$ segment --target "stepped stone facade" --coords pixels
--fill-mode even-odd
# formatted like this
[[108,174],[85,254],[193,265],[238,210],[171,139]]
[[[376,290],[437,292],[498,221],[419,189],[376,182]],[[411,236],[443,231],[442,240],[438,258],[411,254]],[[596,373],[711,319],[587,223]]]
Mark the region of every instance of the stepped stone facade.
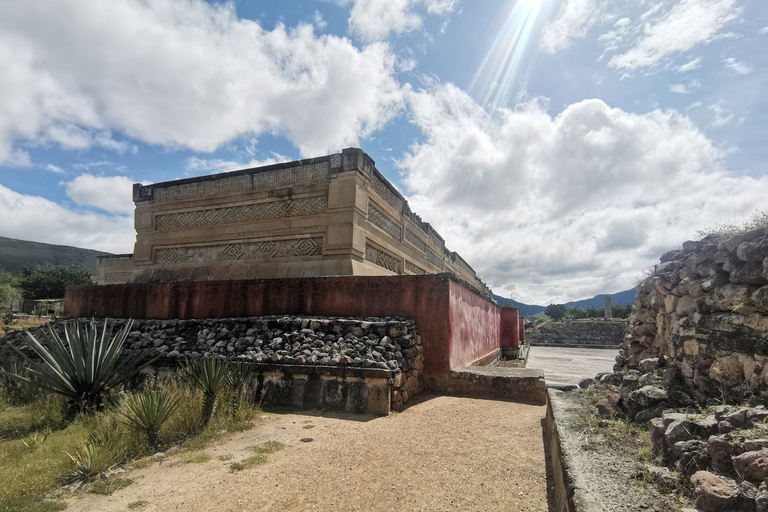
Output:
[[327,156],[214,175],[146,185],[134,184],[136,242],[133,254],[98,258],[97,278],[98,284],[113,284],[298,277],[370,275],[418,275],[448,272],[487,299],[491,296],[490,290],[458,254],[447,249],[441,236],[409,208],[407,201],[377,170],[372,159],[360,149],[352,148]]

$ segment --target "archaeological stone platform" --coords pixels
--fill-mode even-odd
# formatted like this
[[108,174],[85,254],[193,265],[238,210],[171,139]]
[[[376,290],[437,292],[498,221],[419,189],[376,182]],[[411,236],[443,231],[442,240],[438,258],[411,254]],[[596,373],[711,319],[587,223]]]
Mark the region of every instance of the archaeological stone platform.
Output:
[[360,149],[351,148],[332,155],[238,171],[146,185],[134,184],[136,242],[133,254],[102,257],[97,261],[97,283],[102,284],[235,280],[247,279],[352,275],[421,275],[448,272],[484,297],[490,297],[491,292],[461,256],[445,247],[444,240],[431,225],[412,212],[405,198],[377,170],[372,159]]

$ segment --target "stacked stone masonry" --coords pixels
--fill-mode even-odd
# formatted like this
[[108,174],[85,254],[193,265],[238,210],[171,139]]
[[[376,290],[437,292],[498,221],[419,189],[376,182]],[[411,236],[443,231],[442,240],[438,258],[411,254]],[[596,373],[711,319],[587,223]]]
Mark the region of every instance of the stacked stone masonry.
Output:
[[616,365],[616,369],[636,369],[646,360],[663,356],[667,364],[677,369],[687,385],[703,394],[719,396],[724,392],[768,395],[768,227],[722,238],[709,237],[684,243],[682,249],[666,252],[650,275],[639,284],[633,310]]
[[626,321],[576,321],[566,320],[561,322],[550,323],[537,329],[531,329],[526,335],[526,339],[531,345],[538,346],[598,347],[616,347],[621,346],[624,332],[627,326]]
[[487,299],[492,293],[460,255],[447,249],[441,235],[412,212],[406,200],[375,168],[373,160],[359,149],[349,148],[338,154],[228,173],[146,185],[134,184],[136,242],[133,254],[99,258],[97,265],[98,284],[110,284],[350,275],[430,274],[448,271]]
[[[127,358],[140,354],[147,359],[158,357],[157,366],[174,366],[189,357],[211,356],[250,362],[261,367],[267,364],[272,372],[288,367],[293,374],[301,369],[296,367],[326,367],[354,370],[387,370],[391,383],[391,407],[398,409],[421,390],[420,378],[424,365],[423,349],[415,320],[400,317],[388,318],[371,317],[364,319],[297,316],[293,315],[219,319],[183,320],[135,320],[124,347]],[[12,344],[30,357],[35,356],[26,343],[26,334],[20,331],[13,331],[0,341],[0,356],[4,359],[16,356],[8,344]],[[51,323],[52,328],[63,336],[64,320]],[[47,327],[29,329],[34,336],[46,335]],[[116,329],[123,326],[127,320],[110,320]],[[90,319],[73,319],[65,321],[87,323]],[[337,374],[337,370],[324,373]],[[316,370],[308,368],[307,373]]]

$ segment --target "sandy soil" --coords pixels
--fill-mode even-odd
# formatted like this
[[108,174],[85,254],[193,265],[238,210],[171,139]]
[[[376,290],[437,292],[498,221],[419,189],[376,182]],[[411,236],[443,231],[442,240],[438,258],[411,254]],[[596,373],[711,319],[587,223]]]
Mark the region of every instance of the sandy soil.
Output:
[[[254,430],[223,436],[217,444],[204,450],[213,457],[205,463],[184,463],[182,453],[127,474],[135,483],[108,496],[85,493],[67,499],[68,511],[209,511],[272,510],[277,511],[392,510],[441,511],[449,510],[547,512],[546,479],[541,420],[546,408],[508,402],[440,396],[423,398],[405,411],[385,417],[312,413],[273,415],[260,420]],[[268,456],[266,464],[232,473],[228,464],[248,458],[256,446],[267,441],[280,441],[286,448]],[[232,456],[227,462],[218,459],[222,456]],[[310,436],[313,442],[300,442]]]

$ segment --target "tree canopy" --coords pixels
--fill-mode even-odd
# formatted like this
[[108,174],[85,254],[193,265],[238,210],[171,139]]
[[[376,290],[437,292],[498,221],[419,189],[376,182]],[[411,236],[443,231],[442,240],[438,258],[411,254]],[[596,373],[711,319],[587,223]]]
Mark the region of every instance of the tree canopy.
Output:
[[18,288],[17,278],[13,275],[4,271],[4,270],[0,265],[0,313],[11,307],[12,302],[20,298],[22,294]]
[[551,318],[556,321],[561,320],[565,315],[567,310],[565,305],[559,304],[550,304],[545,311],[545,315]]
[[64,297],[66,286],[73,285],[82,285],[93,284],[91,276],[89,272],[85,270],[66,268],[68,267],[42,267],[34,268],[24,267],[19,279],[20,287],[25,298],[30,299],[55,299]]

